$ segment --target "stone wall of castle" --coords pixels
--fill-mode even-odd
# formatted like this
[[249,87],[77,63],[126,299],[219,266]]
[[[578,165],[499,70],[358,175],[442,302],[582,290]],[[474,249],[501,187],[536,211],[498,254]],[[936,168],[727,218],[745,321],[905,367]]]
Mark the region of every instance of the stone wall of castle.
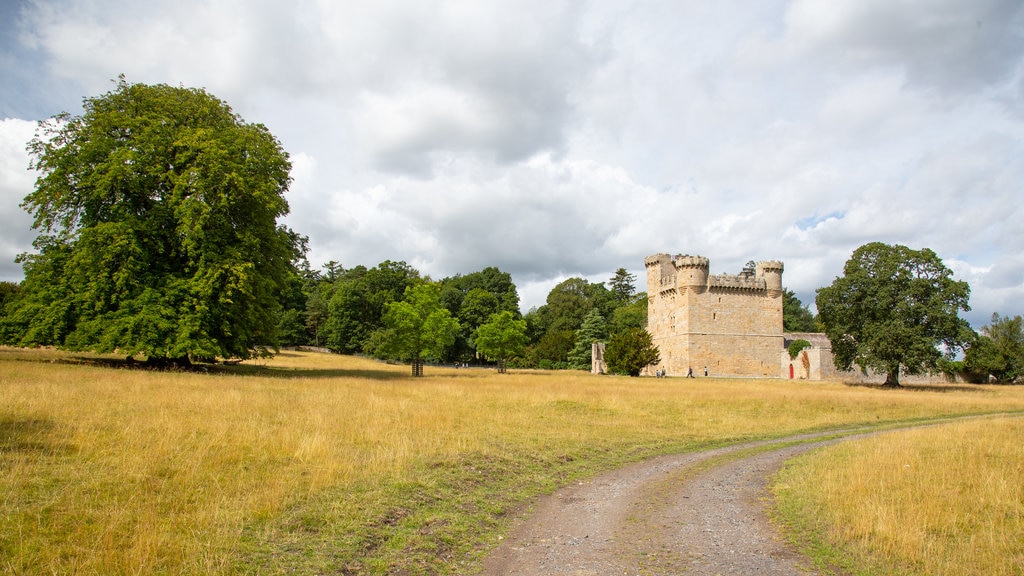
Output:
[[661,364],[648,368],[651,373],[660,368],[670,375],[685,376],[691,368],[695,375],[703,375],[706,370],[711,375],[779,377],[779,352],[783,346],[782,303],[782,263],[774,261],[758,262],[753,274],[709,275],[709,259],[699,256],[656,254],[645,259],[648,294],[648,330],[660,352]]

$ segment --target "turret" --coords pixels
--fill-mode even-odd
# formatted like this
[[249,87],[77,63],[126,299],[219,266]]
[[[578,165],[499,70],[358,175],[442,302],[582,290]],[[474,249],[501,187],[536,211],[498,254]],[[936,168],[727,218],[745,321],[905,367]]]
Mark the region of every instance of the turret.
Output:
[[647,290],[649,297],[653,297],[658,294],[664,289],[669,288],[674,288],[674,271],[671,265],[671,258],[670,254],[661,253],[645,257],[645,266],[647,274]]
[[782,279],[782,275],[784,267],[783,263],[779,261],[761,261],[756,264],[756,276],[764,280],[768,295],[773,298],[781,296],[783,291]]
[[677,272],[677,282],[678,286],[681,291],[692,290],[698,293],[702,293],[707,290],[708,285],[709,263],[709,259],[705,257],[684,255],[677,255],[673,262],[675,268]]

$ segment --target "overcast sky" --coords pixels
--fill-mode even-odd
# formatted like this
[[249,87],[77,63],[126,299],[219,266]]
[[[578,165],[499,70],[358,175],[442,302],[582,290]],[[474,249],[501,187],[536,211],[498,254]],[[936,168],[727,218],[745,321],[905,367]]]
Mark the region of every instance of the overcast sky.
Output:
[[129,81],[202,87],[229,103],[246,121],[263,123],[281,140],[293,163],[288,225],[310,238],[312,263],[335,260],[348,267],[402,259],[435,278],[496,266],[513,275],[525,310],[541,304],[552,286],[571,275],[606,281],[619,266],[634,272],[644,290],[643,258],[656,252],[698,254],[711,258],[711,273],[738,273],[748,260],[784,260],[784,284],[810,305],[816,289],[831,283],[855,248],[872,240],[934,250],[972,289],[970,320],[978,329],[995,313],[1024,314],[1024,5],[1017,0],[582,1],[432,1],[122,0],[0,2],[0,280],[21,280],[16,254],[31,249],[30,219],[18,206],[35,182],[24,147],[39,120],[63,111],[80,114],[82,97],[103,94],[123,72]]

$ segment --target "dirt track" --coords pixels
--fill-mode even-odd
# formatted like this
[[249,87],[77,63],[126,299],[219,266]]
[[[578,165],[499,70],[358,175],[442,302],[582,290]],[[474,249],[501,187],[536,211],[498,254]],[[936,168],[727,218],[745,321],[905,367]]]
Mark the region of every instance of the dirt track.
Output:
[[[689,454],[667,456],[633,465],[563,489],[542,500],[532,514],[486,559],[482,573],[489,576],[506,575],[585,575],[684,574],[693,575],[761,574],[766,575],[813,574],[781,539],[776,529],[765,518],[766,479],[787,459],[806,451],[838,440],[822,436],[796,436],[770,442],[757,442]],[[763,450],[752,455],[745,453],[753,449]]]

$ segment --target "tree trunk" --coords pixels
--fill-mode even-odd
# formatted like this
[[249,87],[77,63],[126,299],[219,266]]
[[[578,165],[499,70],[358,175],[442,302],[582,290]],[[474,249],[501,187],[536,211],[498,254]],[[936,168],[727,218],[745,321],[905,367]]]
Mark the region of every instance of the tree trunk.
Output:
[[890,369],[890,370],[887,374],[886,380],[882,387],[888,388],[900,388],[901,386],[899,382],[899,369],[898,367],[894,370]]

